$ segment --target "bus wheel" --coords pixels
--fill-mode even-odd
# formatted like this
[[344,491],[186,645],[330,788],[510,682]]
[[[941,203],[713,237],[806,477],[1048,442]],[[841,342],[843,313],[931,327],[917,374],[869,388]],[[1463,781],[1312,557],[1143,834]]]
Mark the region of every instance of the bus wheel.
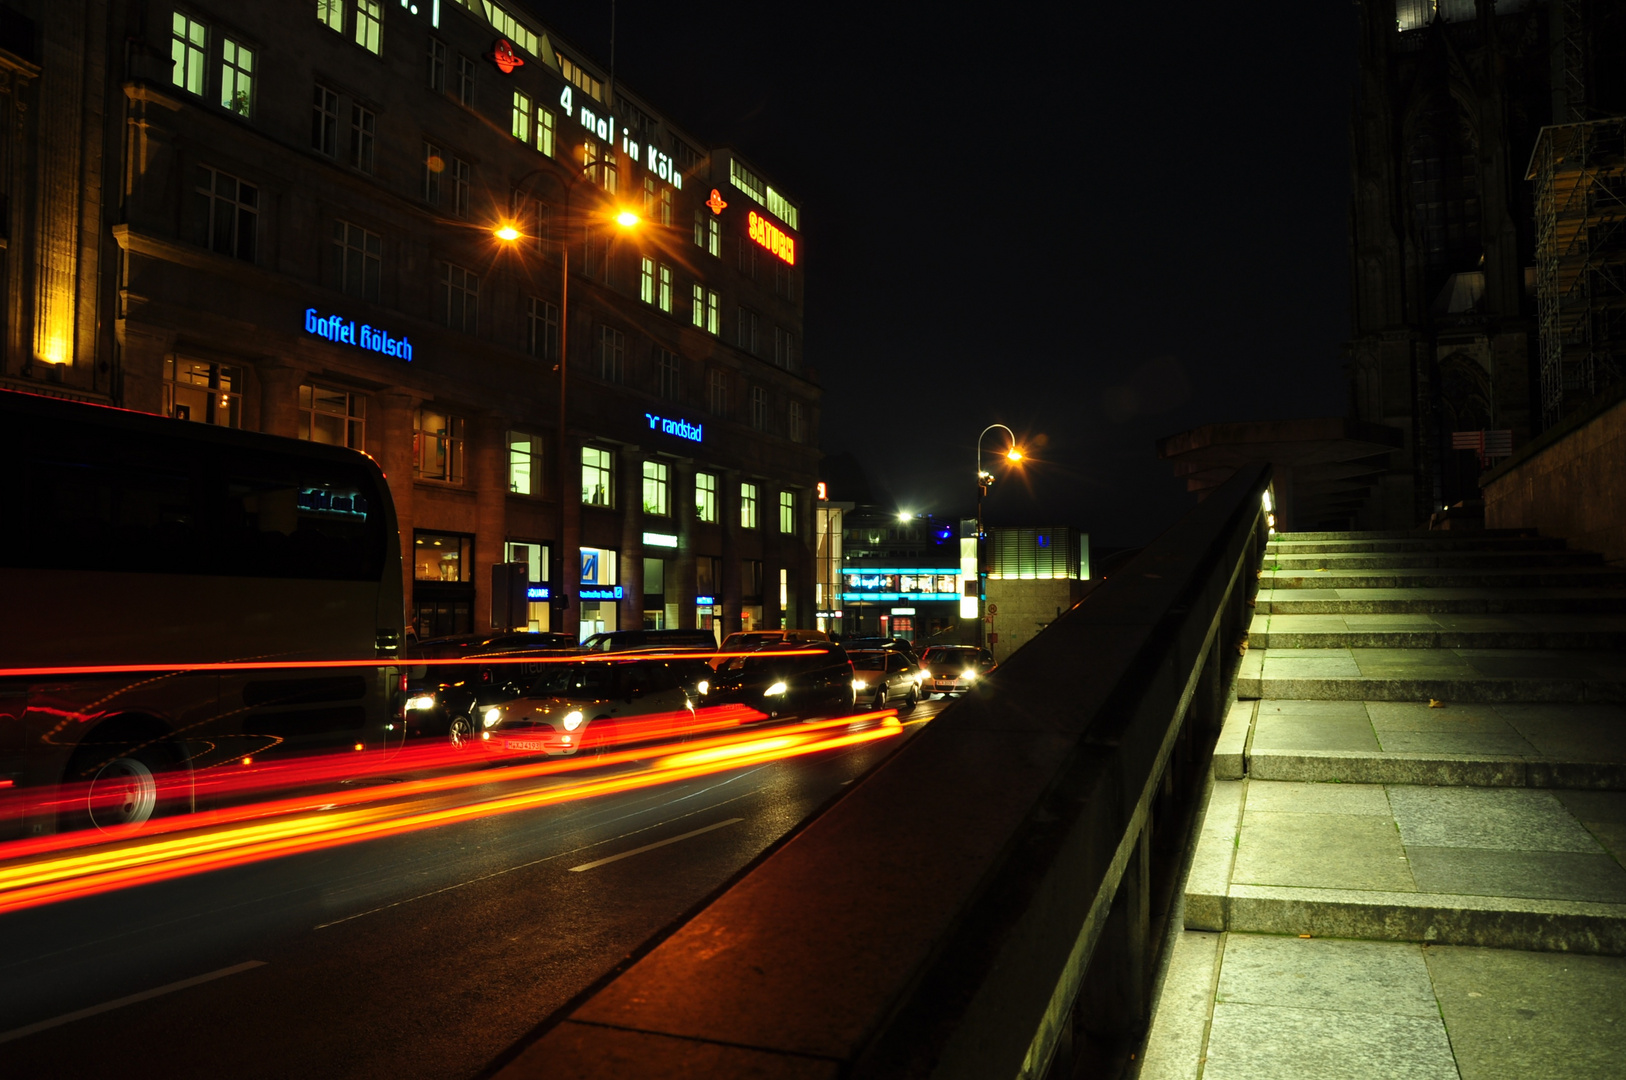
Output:
[[472,722],[469,717],[460,715],[453,718],[449,723],[448,737],[450,744],[455,748],[462,748],[466,746],[472,741],[474,733]]
[[81,824],[107,831],[141,825],[156,815],[160,806],[158,772],[162,771],[164,763],[144,753],[115,758],[102,764],[90,776],[87,790],[77,815]]

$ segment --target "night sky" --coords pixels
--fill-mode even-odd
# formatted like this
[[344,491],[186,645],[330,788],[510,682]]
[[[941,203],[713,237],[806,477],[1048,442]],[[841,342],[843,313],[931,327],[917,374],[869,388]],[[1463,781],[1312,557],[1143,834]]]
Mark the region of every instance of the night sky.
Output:
[[[1025,478],[998,483],[984,510],[993,523],[1079,525],[1098,546],[1140,545],[1170,525],[1193,500],[1155,453],[1154,439],[1212,421],[1346,414],[1348,117],[1354,79],[1355,9],[1349,2],[997,4],[973,20],[962,6],[619,3],[617,7],[616,77],[703,142],[734,146],[802,209],[806,274],[805,360],[824,387],[822,450],[857,457],[879,503],[951,516],[972,512],[975,437],[991,421],[1011,425],[1035,453]],[[526,1],[542,20],[601,65],[609,60],[609,5]]]

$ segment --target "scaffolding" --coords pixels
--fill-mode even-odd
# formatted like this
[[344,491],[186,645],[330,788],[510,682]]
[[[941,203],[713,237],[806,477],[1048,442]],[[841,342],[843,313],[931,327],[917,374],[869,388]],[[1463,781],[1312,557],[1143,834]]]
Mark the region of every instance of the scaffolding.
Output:
[[1626,371],[1626,204],[1626,116],[1602,120],[1550,126],[1541,130],[1526,178],[1534,181],[1542,427],[1550,428],[1575,406],[1620,380]]

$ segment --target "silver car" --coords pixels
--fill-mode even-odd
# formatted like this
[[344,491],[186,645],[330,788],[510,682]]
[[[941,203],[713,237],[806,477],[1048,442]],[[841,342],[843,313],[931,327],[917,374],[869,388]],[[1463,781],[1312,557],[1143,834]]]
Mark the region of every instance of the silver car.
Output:
[[491,705],[482,711],[479,743],[494,754],[544,754],[555,756],[595,753],[633,743],[684,737],[696,728],[696,704],[703,699],[713,673],[705,661],[682,659],[642,659],[621,661],[606,659],[552,665],[521,697]]

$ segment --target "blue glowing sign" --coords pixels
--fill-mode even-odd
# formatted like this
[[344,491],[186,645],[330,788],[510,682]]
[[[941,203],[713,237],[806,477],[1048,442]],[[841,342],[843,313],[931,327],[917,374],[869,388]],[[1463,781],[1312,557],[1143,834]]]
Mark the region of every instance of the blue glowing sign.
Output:
[[339,344],[346,344],[410,362],[412,358],[412,348],[406,337],[393,337],[381,329],[365,324],[358,327],[354,320],[348,320],[336,315],[320,316],[315,308],[306,308],[303,328],[308,333]]
[[716,605],[716,597],[707,595],[700,595],[695,598],[697,606],[709,607]]
[[655,430],[694,442],[701,442],[703,438],[703,424],[692,424],[686,420],[669,419],[645,412],[651,430]]
[[531,601],[546,600],[551,599],[550,588],[547,586],[531,586],[527,588],[527,599]]
[[598,552],[594,549],[581,549],[581,584],[598,584]]
[[586,601],[621,600],[624,596],[623,586],[615,586],[610,588],[582,588],[579,593],[580,599]]

